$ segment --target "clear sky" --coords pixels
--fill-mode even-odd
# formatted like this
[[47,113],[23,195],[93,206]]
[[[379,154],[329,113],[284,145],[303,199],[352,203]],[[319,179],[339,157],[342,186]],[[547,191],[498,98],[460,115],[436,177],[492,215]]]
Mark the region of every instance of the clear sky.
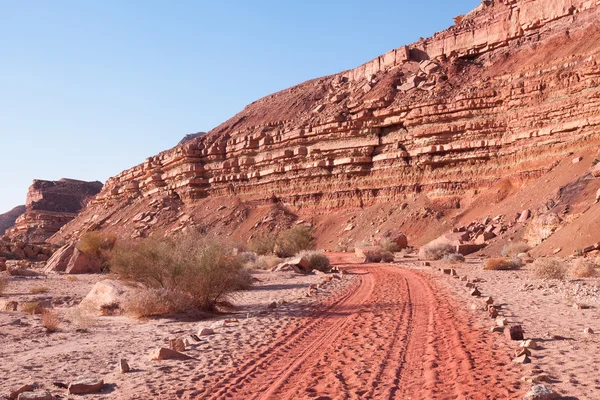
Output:
[[389,50],[431,35],[452,25],[452,17],[468,12],[479,4],[478,0],[430,0],[426,2],[398,0],[220,0],[216,1],[96,0],[36,0],[20,1],[0,0],[0,190],[0,214],[24,202],[27,189],[33,179],[57,180],[63,177],[86,180],[104,180],[175,144],[187,133],[207,131],[239,112],[247,104],[261,97],[309,79],[353,68]]

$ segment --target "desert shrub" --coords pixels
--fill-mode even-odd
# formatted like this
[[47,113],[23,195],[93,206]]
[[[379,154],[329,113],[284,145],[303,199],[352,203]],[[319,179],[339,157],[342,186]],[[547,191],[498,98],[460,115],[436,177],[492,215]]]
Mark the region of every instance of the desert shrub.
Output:
[[48,309],[43,309],[42,314],[41,321],[43,326],[45,327],[47,332],[50,333],[56,332],[59,330],[60,320],[56,312]]
[[21,310],[26,313],[31,314],[39,313],[40,309],[41,311],[41,306],[39,302],[37,301],[34,301],[30,302],[25,302],[21,304]]
[[493,258],[487,259],[485,264],[483,268],[485,270],[514,270],[522,267],[522,261],[515,257],[511,259],[507,258]]
[[388,263],[393,262],[394,260],[394,256],[393,252],[382,249],[381,254],[381,261],[379,262]]
[[592,260],[582,258],[578,258],[573,261],[569,270],[569,274],[574,277],[579,278],[583,278],[597,276],[596,265]]
[[401,250],[398,244],[394,241],[389,238],[384,238],[380,240],[379,245],[383,251],[393,253],[398,252]]
[[183,296],[181,292],[177,291],[162,289],[144,289],[133,292],[123,304],[123,308],[127,314],[139,318],[153,317],[182,312],[187,311],[188,307],[185,296]]
[[48,287],[42,287],[44,286],[40,287],[31,288],[30,291],[31,294],[42,294],[50,292]]
[[567,271],[566,268],[561,261],[553,258],[540,258],[536,259],[532,265],[532,270],[534,277],[538,278],[547,279],[564,279]]
[[260,255],[274,254],[277,238],[274,234],[269,233],[265,233],[252,238],[247,245],[248,250]]
[[102,270],[108,269],[109,265],[110,254],[116,243],[116,237],[115,235],[94,231],[90,231],[83,234],[77,246],[77,248],[89,258],[97,260],[101,264]]
[[256,260],[248,262],[245,265],[246,268],[250,270],[271,270],[284,260],[274,255],[263,255],[256,258]]
[[8,278],[4,276],[0,275],[0,295],[1,297],[4,293],[8,285]]
[[[186,308],[208,311],[214,310],[218,302],[225,299],[230,292],[250,287],[251,279],[250,273],[245,269],[241,258],[234,254],[231,246],[217,239],[203,237],[197,234],[191,233],[174,238],[148,238],[135,242],[118,243],[113,250],[110,265],[111,271],[123,278],[142,283],[151,289],[161,290],[159,299],[168,303],[169,295],[178,301],[182,298],[186,298]],[[151,292],[155,298],[157,293]]]
[[314,240],[311,229],[303,225],[296,225],[280,234],[277,240],[275,253],[280,257],[290,257],[304,250],[311,250],[314,246]]
[[330,261],[326,255],[319,251],[309,251],[305,250],[298,253],[298,256],[307,259],[311,270],[314,269],[324,272],[330,271],[331,267]]
[[465,262],[465,258],[462,254],[458,253],[454,253],[454,254],[445,255],[442,260],[449,263],[454,264],[461,263]]
[[519,243],[514,243],[508,244],[504,246],[501,252],[501,255],[505,257],[514,257],[518,255],[519,254],[528,252],[530,250],[530,246],[527,244],[523,242],[517,242]]
[[421,248],[420,255],[423,258],[427,260],[440,260],[447,255],[455,254],[456,250],[456,246],[449,243],[431,243]]

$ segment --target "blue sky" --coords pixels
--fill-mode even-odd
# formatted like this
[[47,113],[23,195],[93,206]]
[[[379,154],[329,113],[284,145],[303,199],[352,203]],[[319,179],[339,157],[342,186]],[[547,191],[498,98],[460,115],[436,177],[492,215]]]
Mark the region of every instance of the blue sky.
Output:
[[0,201],[0,213],[24,202],[27,189],[33,179],[57,180],[63,177],[101,181],[143,161],[147,157],[173,146],[187,133],[209,130],[237,113],[247,104],[261,97],[309,79],[353,68],[389,50],[431,35],[452,25],[452,17],[468,12],[479,4],[478,0],[383,1],[325,0],[282,1],[270,0],[173,1],[137,0],[18,1],[0,0]]

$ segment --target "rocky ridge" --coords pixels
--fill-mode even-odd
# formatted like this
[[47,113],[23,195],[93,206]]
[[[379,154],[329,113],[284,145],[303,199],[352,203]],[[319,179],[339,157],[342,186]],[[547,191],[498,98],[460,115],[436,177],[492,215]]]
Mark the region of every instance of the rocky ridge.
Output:
[[[233,198],[251,206],[279,201],[294,209],[337,210],[400,201],[420,195],[455,209],[466,199],[506,178],[516,183],[535,179],[554,167],[567,153],[599,145],[600,93],[599,48],[593,44],[600,35],[596,22],[600,13],[597,1],[569,0],[513,0],[484,2],[471,13],[456,18],[456,25],[427,39],[391,51],[355,69],[310,81],[253,102],[237,115],[210,132],[170,149],[108,180],[103,189],[82,214],[52,239],[63,240],[86,230],[130,223],[151,202],[170,203],[147,217],[159,226],[181,225],[182,209],[197,208],[209,199]],[[164,208],[170,209],[167,219],[159,216]]]

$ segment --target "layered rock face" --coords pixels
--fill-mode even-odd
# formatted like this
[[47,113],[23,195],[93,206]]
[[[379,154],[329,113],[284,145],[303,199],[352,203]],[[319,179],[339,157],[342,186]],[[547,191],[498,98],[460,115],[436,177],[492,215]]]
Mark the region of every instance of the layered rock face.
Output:
[[22,205],[16,207],[9,211],[3,214],[0,214],[0,236],[3,235],[6,230],[11,227],[15,224],[16,219],[24,213],[26,209],[26,205]]
[[353,70],[307,82],[251,103],[239,114],[208,133],[181,144],[111,178],[85,212],[57,236],[60,240],[82,230],[101,227],[112,215],[134,213],[136,202],[149,198],[169,198],[191,207],[201,199],[225,196],[256,204],[277,199],[290,206],[326,210],[356,207],[403,200],[419,194],[442,201],[457,199],[453,204],[460,204],[460,199],[507,178],[517,182],[538,177],[567,153],[600,143],[600,69],[598,65],[600,1],[568,0],[506,0],[485,2],[469,14],[455,18],[456,25],[428,39],[395,49]]
[[102,182],[89,182],[67,179],[55,181],[34,180],[28,191],[25,212],[16,219],[14,226],[5,232],[11,242],[42,243],[75,217],[87,204],[89,200],[98,194],[102,188]]

